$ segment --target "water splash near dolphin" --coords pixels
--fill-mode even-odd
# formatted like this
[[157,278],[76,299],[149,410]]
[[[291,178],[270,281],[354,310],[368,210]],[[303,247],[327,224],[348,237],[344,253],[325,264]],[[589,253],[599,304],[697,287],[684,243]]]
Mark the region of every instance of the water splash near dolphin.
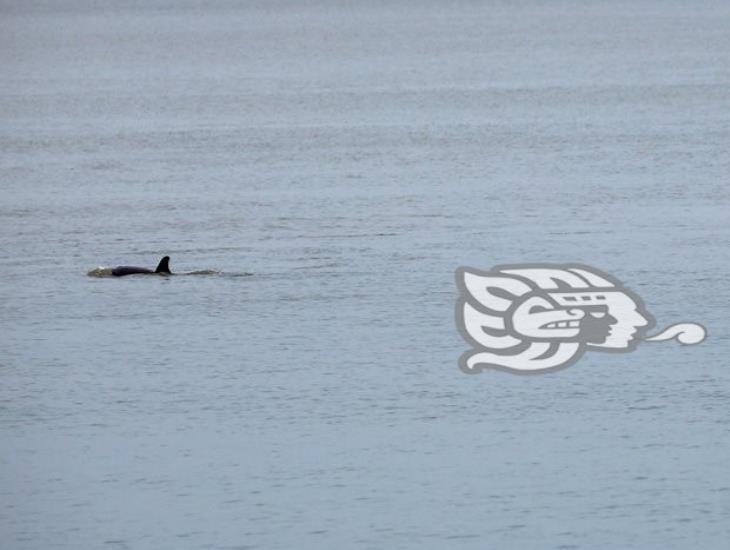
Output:
[[684,345],[693,345],[701,343],[707,337],[707,331],[702,325],[695,323],[680,323],[669,326],[661,332],[653,336],[645,338],[645,341],[652,342],[668,341],[676,338],[678,342]]

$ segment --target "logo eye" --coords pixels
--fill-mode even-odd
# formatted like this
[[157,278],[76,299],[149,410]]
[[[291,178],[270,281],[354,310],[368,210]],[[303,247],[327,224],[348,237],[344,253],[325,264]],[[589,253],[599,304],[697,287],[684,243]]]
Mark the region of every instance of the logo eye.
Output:
[[540,313],[550,311],[552,309],[541,305],[533,305],[528,310],[530,314],[535,313]]

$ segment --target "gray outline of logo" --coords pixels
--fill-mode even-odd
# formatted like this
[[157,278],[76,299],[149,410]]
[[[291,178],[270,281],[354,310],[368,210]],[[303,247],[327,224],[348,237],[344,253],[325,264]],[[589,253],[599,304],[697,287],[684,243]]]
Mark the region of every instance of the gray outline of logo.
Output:
[[[578,263],[527,263],[498,265],[487,271],[462,266],[456,269],[456,283],[460,294],[456,304],[456,327],[471,349],[460,356],[458,363],[464,373],[475,374],[487,369],[504,371],[517,374],[539,374],[557,371],[574,364],[588,351],[623,353],[634,351],[640,343],[664,341],[676,338],[684,345],[701,343],[707,335],[705,327],[697,323],[676,323],[655,336],[647,337],[647,333],[657,325],[640,296],[610,274],[589,265]],[[535,327],[526,322],[540,315],[531,311],[544,308],[548,317],[561,316],[569,320]],[[477,292],[493,303],[485,304],[467,287],[467,277],[480,286],[484,282],[484,292]],[[633,323],[612,316],[619,310],[628,313]],[[613,327],[623,327],[623,331],[613,336]],[[501,305],[498,311],[487,306],[495,303]],[[528,328],[515,328],[516,320]],[[467,317],[477,322],[468,327]],[[545,306],[527,307],[528,302]],[[619,301],[615,309],[609,304]],[[489,359],[471,361],[480,357]],[[597,321],[593,317],[605,319]]]

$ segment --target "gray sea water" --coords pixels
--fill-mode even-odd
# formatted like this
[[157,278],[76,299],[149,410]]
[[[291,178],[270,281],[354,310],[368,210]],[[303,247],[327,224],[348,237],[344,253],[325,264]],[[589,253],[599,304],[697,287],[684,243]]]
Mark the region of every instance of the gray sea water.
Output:
[[[730,399],[729,331],[730,4],[720,1],[308,2],[68,2],[1,2],[0,19],[0,544],[3,549],[440,549],[449,548],[722,549],[730,539]],[[528,377],[493,371],[467,377],[456,365],[467,346],[454,328],[455,268],[539,261],[589,263],[614,275],[642,296],[661,327],[682,320],[704,323],[710,335],[702,345],[645,344],[629,355],[591,354],[561,372]],[[203,276],[96,278],[85,274],[94,267],[127,264],[153,267],[167,253],[174,271],[215,271]]]

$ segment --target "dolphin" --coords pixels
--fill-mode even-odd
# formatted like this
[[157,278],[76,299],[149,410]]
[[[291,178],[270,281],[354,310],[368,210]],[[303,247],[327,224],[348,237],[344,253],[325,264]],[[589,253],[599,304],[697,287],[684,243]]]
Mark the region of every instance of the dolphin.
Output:
[[118,277],[135,274],[152,274],[167,275],[171,274],[169,267],[169,256],[164,256],[160,261],[157,267],[154,271],[146,268],[131,266],[118,266],[112,269],[111,274]]

